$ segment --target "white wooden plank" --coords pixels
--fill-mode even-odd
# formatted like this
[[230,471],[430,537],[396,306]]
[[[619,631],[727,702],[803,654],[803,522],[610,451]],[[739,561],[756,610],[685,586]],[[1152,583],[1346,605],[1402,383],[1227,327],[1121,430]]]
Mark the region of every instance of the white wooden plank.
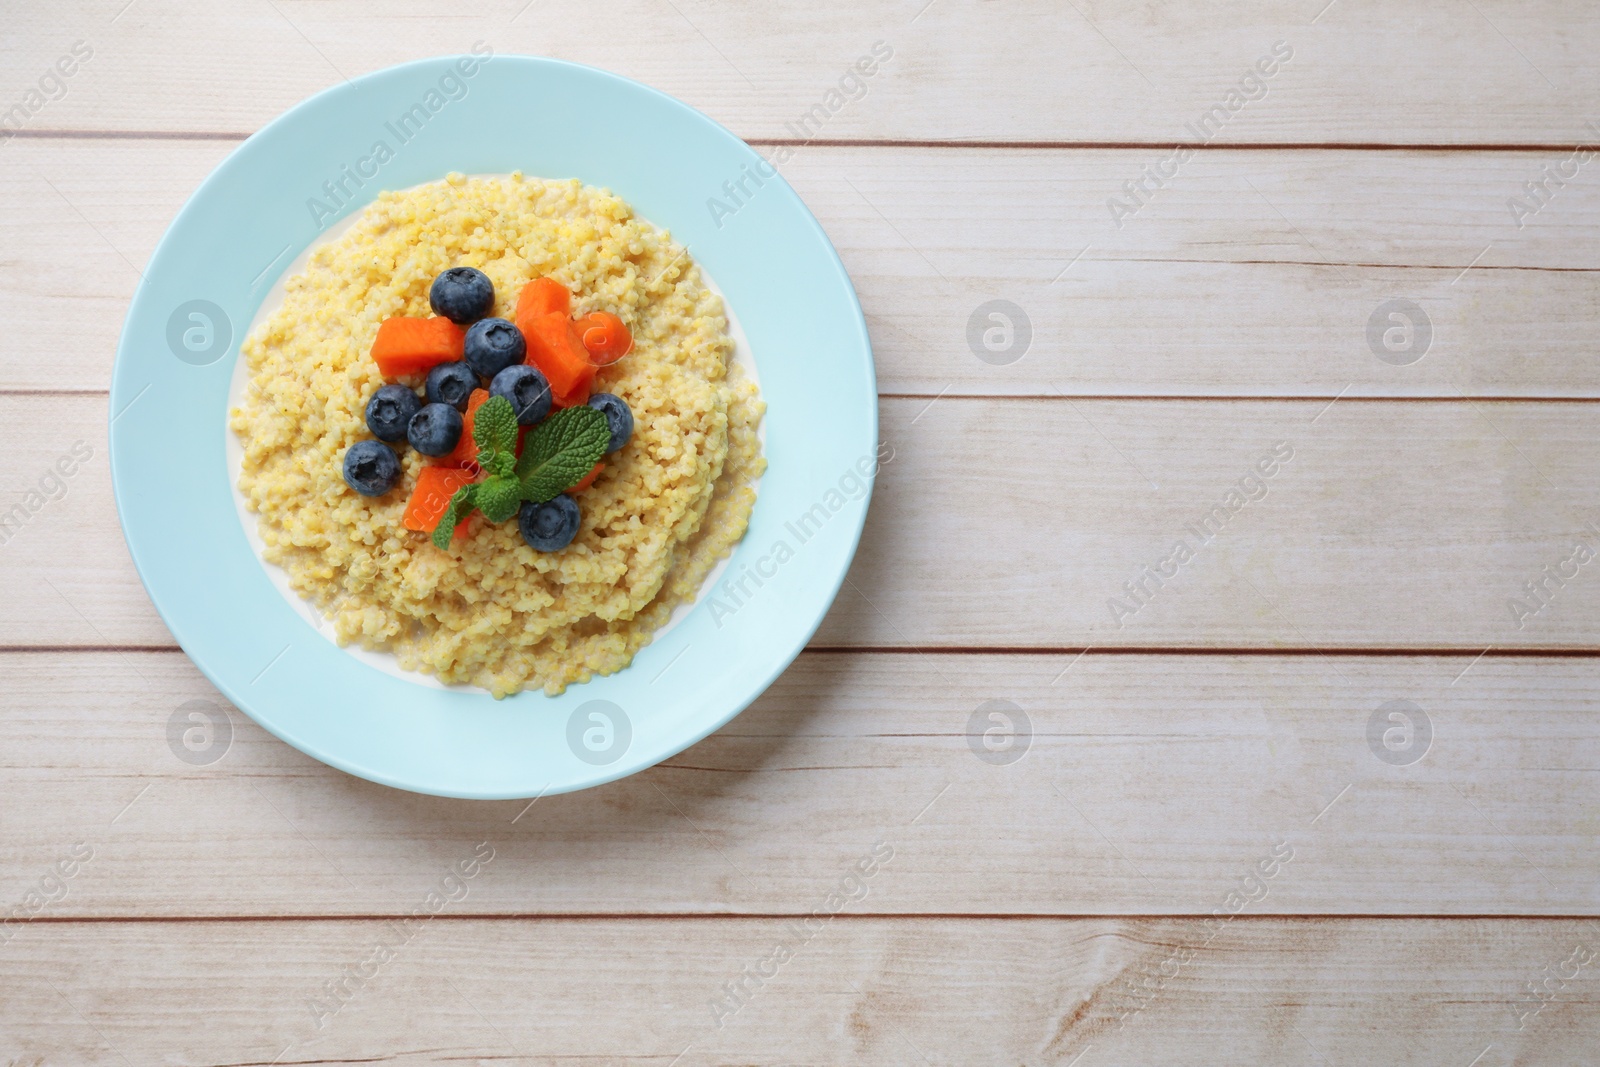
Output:
[[[1600,589],[1586,564],[1571,561],[1579,540],[1596,550],[1594,496],[1600,463],[1592,405],[1570,403],[1143,401],[945,399],[884,399],[881,437],[895,452],[880,474],[858,558],[815,643],[826,646],[1231,647],[1483,648],[1591,648],[1600,643]],[[0,597],[29,607],[0,618],[0,645],[165,644],[170,641],[131,568],[114,512],[104,451],[104,396],[12,396],[0,398],[0,420],[14,473],[0,501],[8,513],[78,440],[96,454],[5,545]],[[1193,556],[1159,585],[1143,569],[1167,566],[1180,539]],[[1263,480],[1253,473],[1276,446],[1295,453]],[[1533,581],[1546,581],[1543,607],[1525,589]],[[1545,566],[1574,575],[1558,589]],[[835,479],[817,471],[817,500]],[[1195,533],[1210,514],[1209,540]],[[1142,581],[1137,600],[1123,586]]]
[[[1280,396],[1600,396],[1591,327],[1600,306],[1600,184],[1574,182],[1519,229],[1506,201],[1539,172],[1539,158],[1516,153],[1216,152],[1192,163],[1140,212],[1115,228],[1105,203],[1150,160],[1141,152],[811,148],[798,155],[786,172],[839,248],[869,316],[882,391],[921,394]],[[71,328],[19,331],[12,339],[0,384],[13,389],[96,388],[107,380],[127,301],[164,227],[199,181],[233,146],[228,142],[14,141],[0,157],[0,226],[17,254],[0,263],[0,312],[12,321],[48,320]],[[1381,304],[1397,297],[1416,301],[1428,317],[1432,338],[1420,361],[1400,366],[1377,358],[1367,331]],[[978,309],[998,298],[1020,306],[1032,337],[1026,348],[992,354],[968,336],[993,324]]]
[[[900,921],[833,919],[806,941],[790,932],[793,919],[491,922],[431,920],[406,944],[384,924],[336,922],[76,924],[31,931],[9,946],[0,1002],[9,1051],[28,1064],[43,1056],[83,1064],[182,1063],[489,1062],[703,1064],[795,1063],[1134,1064],[1169,1067],[1218,1062],[1324,1067],[1328,1064],[1588,1064],[1598,1015],[1592,975],[1600,932],[1596,921],[1250,921],[1229,923],[1213,934],[1194,921]],[[738,1010],[713,1015],[713,998],[760,967]],[[1548,977],[1550,1002],[1533,1015],[1523,987]],[[348,992],[336,1014],[326,984],[341,981]],[[793,946],[783,964],[765,963],[784,940]],[[388,962],[364,965],[386,941]],[[496,877],[492,862],[476,880]]]
[[[852,576],[817,637],[821,644],[1209,647],[1574,647],[1596,642],[1600,589],[1579,579],[1551,589],[1549,605],[1517,616],[1509,605],[1546,567],[1568,566],[1577,540],[1595,541],[1586,495],[1594,484],[1593,413],[1587,405],[1350,402],[1076,402],[1060,399],[1031,401],[883,401],[883,434],[902,465],[882,473]],[[1274,467],[1272,457],[1292,450],[1293,458]]]
[[[1209,152],[1117,230],[1104,199],[1159,152],[808,148],[786,171],[838,242],[868,311],[887,393],[884,432],[897,446],[851,584],[818,640],[833,644],[1494,646],[1472,657],[807,654],[751,711],[664,768],[528,810],[410,797],[341,776],[274,741],[240,715],[223,761],[195,767],[170,750],[167,721],[183,700],[217,697],[178,653],[40,651],[0,655],[0,887],[25,908],[76,840],[96,850],[36,922],[0,927],[0,1048],[16,1063],[435,1061],[1139,1063],[1590,1063],[1597,1001],[1585,982],[1600,942],[1596,920],[1332,918],[1332,914],[1593,915],[1594,693],[1587,659],[1501,658],[1500,648],[1594,646],[1597,603],[1580,576],[1516,631],[1507,601],[1594,531],[1592,415],[1578,404],[1353,404],[1361,395],[1593,397],[1597,195],[1580,178],[1519,230],[1505,199],[1567,153]],[[825,138],[1171,142],[1280,36],[1296,56],[1225,129],[1230,142],[1570,143],[1585,139],[1598,24],[1576,5],[1485,0],[1448,13],[1426,4],[1204,4],[1179,12],[1113,0],[1065,8],[1033,0],[970,9],[920,1],[777,13],[705,0],[593,10],[566,0],[456,7],[280,2],[246,10],[164,0],[108,0],[8,14],[8,106],[80,36],[97,54],[29,127],[245,132],[340,77],[482,40],[620,69],[688,99],[748,137],[778,137],[874,39],[891,41],[896,57],[822,131]],[[102,387],[133,280],[178,204],[230,142],[16,140],[0,145],[0,315],[52,328],[12,331],[0,389],[78,391]],[[14,453],[0,508],[10,508],[79,440],[94,454],[22,531],[0,537],[0,644],[169,644],[132,574],[109,501],[102,397],[0,397],[0,437]],[[1163,591],[1112,632],[1094,613],[1277,439],[1294,440],[1297,458]],[[308,1001],[365,959],[381,925],[349,916],[403,914],[486,839],[496,858],[399,957],[320,1028]],[[711,999],[829,893],[874,841],[896,849],[866,892],[719,1027]],[[1427,359],[1401,368],[1376,360],[1364,332],[1379,302],[1418,298],[1436,327]],[[968,316],[992,297],[1024,305],[1036,335],[1025,359],[993,367],[967,346]],[[1023,761],[995,767],[968,747],[972,712],[994,698],[1025,708],[1035,730]],[[1437,733],[1418,763],[1386,764],[1371,748],[1371,714],[1397,697],[1417,702]],[[1336,404],[982,402],[960,394],[1334,397]],[[1234,900],[1264,855],[1295,850],[1232,924],[1071,914],[1200,914]],[[330,921],[185,922],[193,916],[337,916]],[[1553,998],[1533,1015],[1530,982]]]
[[[5,42],[8,96],[16,100],[80,38],[95,55],[27,121],[41,127],[251,131],[306,96],[348,78],[421,56],[464,52],[481,40],[499,52],[548,55],[611,69],[673,94],[748,137],[791,137],[791,126],[838,85],[847,68],[881,39],[894,56],[849,103],[837,97],[821,133],[827,137],[1174,141],[1193,138],[1184,128],[1240,88],[1257,98],[1231,113],[1221,136],[1250,143],[1323,141],[1571,143],[1585,136],[1583,105],[1600,83],[1589,57],[1600,42],[1600,31],[1581,4],[1484,0],[1460,10],[1423,3],[1344,0],[1336,5],[1213,0],[1176,10],[1117,0],[1063,6],[1038,0],[972,7],[943,0],[895,0],[774,10],[712,0],[634,1],[608,8],[602,22],[579,0],[546,0],[537,5],[461,1],[444,10],[416,1],[377,6],[351,1],[223,7],[186,0],[79,0],[19,11]],[[1243,80],[1278,44],[1291,57],[1257,88]]]
[[[665,914],[789,912],[825,895],[861,854],[881,840],[894,850],[856,910],[884,914],[1207,914],[1243,891],[1248,914],[1534,914],[1593,913],[1597,745],[1593,660],[1341,657],[1334,668],[1311,657],[806,654],[756,704],[723,730],[660,767],[593,791],[526,802],[470,803],[409,795],[346,777],[281,744],[233,709],[231,739],[213,735],[203,766],[179,758],[167,730],[191,700],[223,701],[180,653],[105,653],[0,655],[9,690],[0,710],[0,794],[28,800],[0,807],[0,905],[16,904],[79,841],[94,854],[43,917],[394,915],[479,839],[494,843],[495,867],[454,910],[462,914]],[[1413,701],[1412,724],[1379,716],[1379,732],[1413,726],[1411,749],[1393,735],[1397,763],[1379,759],[1367,739],[1372,716],[1394,699]],[[985,706],[1009,701],[1012,742]],[[1010,764],[979,758],[986,730]],[[1263,859],[1274,875],[1248,881]]]

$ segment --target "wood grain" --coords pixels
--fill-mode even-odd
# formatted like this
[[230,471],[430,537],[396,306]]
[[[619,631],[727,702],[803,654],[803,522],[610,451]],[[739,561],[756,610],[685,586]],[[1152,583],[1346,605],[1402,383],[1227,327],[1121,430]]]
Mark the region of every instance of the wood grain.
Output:
[[[9,1064],[436,1062],[1019,1064],[1591,1064],[1598,1024],[1592,962],[1572,975],[1573,951],[1600,953],[1593,868],[1600,600],[1587,564],[1559,585],[1544,576],[1597,534],[1594,323],[1600,312],[1600,191],[1585,169],[1524,220],[1507,203],[1597,131],[1599,20],[1559,1],[1200,3],[900,0],[777,10],[708,0],[630,0],[606,8],[607,34],[577,2],[195,5],[175,0],[77,0],[7,13],[0,110],[17,102],[77,39],[95,53],[0,151],[0,315],[15,325],[0,363],[0,514],[51,497],[0,541],[0,905],[38,918],[0,925],[0,1043]],[[729,727],[661,766],[600,789],[523,804],[474,804],[403,794],[340,774],[271,738],[238,711],[219,762],[181,761],[168,726],[186,700],[220,701],[156,617],[121,542],[105,463],[106,385],[125,309],[156,242],[185,198],[242,137],[311,93],[375,69],[479,42],[618,70],[690,102],[764,149],[814,136],[784,172],[827,229],[860,292],[878,359],[883,436],[893,447],[850,579],[809,652]],[[1295,53],[1207,147],[1117,227],[1108,206],[1280,39]],[[1280,440],[1295,456],[1160,586],[1144,574]],[[433,890],[455,898],[320,1027],[315,1003]],[[841,887],[854,897],[734,1014],[714,999]],[[1394,297],[1419,301],[1434,331],[1426,357],[1404,367],[1379,360],[1367,338],[1375,311]],[[968,333],[989,300],[1019,305],[1033,335],[1020,359],[981,358]],[[895,55],[818,129],[793,126],[878,39]],[[1379,759],[1388,701],[1412,701],[1432,733],[1420,760]],[[1031,730],[1017,763],[981,760],[989,700]],[[482,841],[495,856],[471,881],[443,881]],[[81,440],[94,454],[59,486],[46,475]],[[94,856],[59,884],[49,872],[80,841]],[[844,878],[876,846],[894,854],[860,883]]]
[[[1600,300],[1600,184],[1574,181],[1519,227],[1506,202],[1539,173],[1540,159],[1517,153],[1275,152],[1218,150],[1194,161],[1118,229],[1106,204],[1155,157],[1143,152],[810,148],[793,159],[785,174],[823,223],[853,277],[872,333],[881,391],[891,394],[1257,396],[1600,397],[1591,328]],[[72,331],[23,331],[0,372],[0,389],[104,389],[128,301],[157,240],[185,199],[234,145],[224,142],[25,140],[0,152],[0,231],[21,254],[0,261],[0,315],[72,322]],[[1417,301],[1429,318],[1433,337],[1421,360],[1401,367],[1378,359],[1368,341],[1368,322],[1394,297]],[[982,330],[995,324],[978,309],[996,298],[1019,306],[1031,340],[994,354],[981,346]]]
[[1184,128],[1226,97],[1280,40],[1294,54],[1265,84],[1265,94],[1231,115],[1222,135],[1232,142],[1570,143],[1588,136],[1582,104],[1600,85],[1590,57],[1600,43],[1600,29],[1579,4],[1483,0],[1457,10],[1412,0],[1395,4],[1210,1],[1175,10],[1116,0],[1060,4],[1034,0],[972,8],[945,0],[892,0],[780,10],[706,0],[632,0],[608,9],[607,18],[628,32],[596,34],[588,7],[576,0],[458,3],[445,11],[411,2],[389,4],[280,2],[239,9],[143,0],[124,11],[122,0],[81,1],[20,12],[4,44],[9,96],[17,97],[78,38],[91,42],[95,55],[29,123],[37,128],[251,131],[310,94],[359,75],[421,56],[464,52],[480,40],[501,54],[530,53],[591,64],[644,81],[689,103],[746,137],[784,137],[876,40],[893,49],[894,57],[824,123],[823,137],[1176,142],[1193,138]]
[[[408,795],[337,773],[272,738],[235,710],[230,739],[213,734],[205,766],[178,759],[167,729],[190,700],[224,701],[180,653],[6,653],[7,713],[0,721],[0,793],[30,800],[0,809],[0,903],[15,903],[77,841],[95,852],[47,917],[402,915],[440,870],[483,839],[497,848],[496,868],[454,912],[491,915],[792,914],[819,900],[879,841],[895,851],[856,910],[884,914],[1207,914],[1247,891],[1249,914],[1591,914],[1600,904],[1591,874],[1600,801],[1593,660],[1447,657],[1085,656],[806,653],[755,705],[714,736],[651,771],[590,791],[538,800],[476,803]],[[1417,705],[1412,743],[1392,765],[1374,755],[1368,722],[1395,698]],[[984,731],[998,751],[1010,764],[982,760]],[[1250,881],[1252,871],[1276,854],[1274,877]]]
[[[1582,489],[1591,482],[1592,413],[1586,405],[1172,402],[1054,401],[883,401],[883,434],[898,456],[882,475],[851,579],[818,635],[821,644],[1398,648],[1589,647],[1595,639],[1596,590],[1573,581],[1519,629],[1508,604],[1546,565],[1561,566],[1578,538],[1593,540]],[[1245,481],[1274,450],[1295,453],[1260,485]],[[1239,508],[1220,533],[1212,534],[1220,503]],[[1227,495],[1244,487],[1266,494],[1254,504]],[[1025,457],[1008,467],[995,465],[996,455]]]
[[[883,399],[880,432],[895,454],[880,473],[867,526],[847,583],[815,640],[823,646],[1314,648],[1588,649],[1600,644],[1600,584],[1569,558],[1580,539],[1594,545],[1600,452],[1589,404],[1468,403],[998,400],[994,399]],[[0,416],[15,441],[2,512],[21,502],[76,440],[97,454],[3,546],[0,595],[30,609],[0,617],[0,645],[171,645],[130,564],[112,504],[104,447],[105,396],[11,396],[0,398]],[[1143,568],[1161,569],[1181,539],[1194,555],[1158,585]],[[1269,478],[1246,481],[1275,446],[1294,450]],[[807,471],[819,501],[843,472]],[[1539,608],[1524,586],[1546,580],[1546,605]],[[1542,568],[1577,570],[1559,590]],[[1243,504],[1225,523],[1210,509]]]
[[[72,924],[28,930],[5,948],[8,980],[0,989],[9,1053],[93,1064],[179,1062],[187,1064],[520,1062],[665,1064],[835,1063],[916,1064],[1136,1064],[1258,1063],[1302,1067],[1350,1064],[1588,1064],[1598,1018],[1592,961],[1564,983],[1553,976],[1600,952],[1600,924],[1593,920],[1234,921],[1213,932],[1197,922],[1100,919],[1024,921],[968,920],[895,921],[835,918],[804,941],[784,919],[502,922],[431,920],[405,944],[387,924],[339,922]],[[746,969],[768,971],[735,1012],[711,1006]],[[1523,987],[1549,976],[1550,1002],[1532,1015]],[[337,1013],[327,984],[342,981],[348,991]],[[365,965],[380,943],[393,954],[386,964]],[[500,877],[495,860],[468,887]],[[779,942],[792,947],[784,964],[769,963]]]

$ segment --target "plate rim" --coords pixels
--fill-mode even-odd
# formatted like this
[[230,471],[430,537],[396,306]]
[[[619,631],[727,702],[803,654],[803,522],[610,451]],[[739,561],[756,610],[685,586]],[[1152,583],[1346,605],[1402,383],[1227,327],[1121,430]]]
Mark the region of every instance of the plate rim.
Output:
[[[179,595],[157,592],[146,573],[152,565],[129,527],[125,476],[120,469],[116,420],[132,403],[117,403],[128,391],[130,334],[137,309],[154,299],[148,266],[128,304],[115,352],[106,417],[109,464],[119,527],[146,595],[184,655],[235,708],[280,741],[329,766],[365,780],[413,793],[463,799],[523,799],[591,788],[624,778],[675,756],[727,725],[768,689],[808,645],[842,589],[857,552],[876,485],[875,470],[851,518],[838,568],[827,579],[813,616],[797,629],[795,640],[772,656],[768,667],[741,697],[672,739],[664,750],[625,754],[612,766],[596,766],[592,775],[534,792],[443,788],[366,763],[360,756],[333,752],[296,735],[269,716],[258,715],[233,684],[216,666],[194,655],[179,636],[172,617],[181,611]],[[414,68],[432,68],[461,59],[464,53],[444,53],[390,65],[327,87],[296,102],[247,137],[214,166],[186,198],[161,235],[146,263],[157,264],[202,200],[221,180],[218,175],[241,153],[322,102],[352,92],[366,82]],[[864,428],[874,454],[881,454],[875,361],[863,310],[847,269],[821,223],[779,170],[773,169],[798,210],[798,219],[818,242],[835,276],[828,283],[840,287],[849,305],[851,332],[863,356],[858,369],[865,374],[869,397]],[[735,133],[695,107],[645,83],[601,68],[546,56],[495,52],[488,58],[497,63],[529,64],[601,77],[651,97],[701,123],[759,159],[759,153]],[[621,671],[591,679],[602,682],[635,667],[648,642]],[[364,210],[373,200],[352,201],[339,218]],[[242,336],[232,339],[224,359],[238,360]],[[749,530],[730,550],[730,560],[749,542]],[[296,254],[322,241],[320,230]],[[344,663],[365,668],[355,658],[341,654]],[[543,696],[542,690],[530,689],[517,696]],[[702,589],[694,604],[706,599],[709,590]],[[448,170],[424,181],[442,180]],[[657,220],[671,230],[671,220]]]

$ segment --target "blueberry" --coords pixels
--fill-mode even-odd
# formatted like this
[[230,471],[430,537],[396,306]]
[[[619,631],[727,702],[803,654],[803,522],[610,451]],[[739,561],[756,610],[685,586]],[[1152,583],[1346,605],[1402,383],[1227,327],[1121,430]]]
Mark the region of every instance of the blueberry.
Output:
[[391,384],[380,387],[369,401],[365,409],[365,417],[368,428],[379,439],[386,442],[397,442],[406,440],[408,422],[421,406],[421,402],[413,390],[401,385]]
[[457,361],[438,364],[429,371],[425,384],[425,394],[429,403],[445,404],[464,412],[471,392],[479,386],[477,375],[467,363]]
[[446,270],[436,277],[430,289],[429,302],[434,313],[445,317],[460,325],[465,325],[486,316],[492,308],[494,297],[493,283],[483,272],[471,267],[455,267]]
[[513,323],[501,318],[487,318],[475,322],[466,332],[464,344],[464,360],[475,372],[486,378],[492,378],[506,368],[522,362],[526,353],[526,343],[523,334]]
[[343,478],[351,488],[362,495],[372,497],[380,496],[390,491],[399,479],[401,472],[400,462],[394,451],[387,445],[379,441],[363,440],[351,446],[346,453],[343,465]]
[[606,452],[614,452],[626,444],[631,437],[634,426],[633,416],[626,402],[614,394],[606,393],[597,393],[589,399],[588,406],[600,411],[605,415],[611,436]]
[[464,423],[462,414],[450,405],[442,403],[428,403],[422,407],[410,421],[407,428],[407,436],[411,446],[424,455],[435,457],[443,456],[452,452],[460,440]]
[[581,515],[577,502],[569,495],[561,494],[544,503],[524,502],[519,513],[519,528],[526,543],[537,551],[546,552],[558,551],[569,545],[578,531]]
[[548,414],[552,405],[552,394],[547,379],[537,368],[526,364],[518,364],[506,368],[495,375],[489,387],[490,396],[503,396],[510,402],[520,425],[529,426],[537,424]]

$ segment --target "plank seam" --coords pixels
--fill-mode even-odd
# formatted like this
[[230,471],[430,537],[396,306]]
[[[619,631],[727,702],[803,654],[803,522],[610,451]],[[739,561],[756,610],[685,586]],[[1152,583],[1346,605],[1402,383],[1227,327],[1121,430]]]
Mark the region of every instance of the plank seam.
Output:
[[1352,396],[1347,393],[1318,395],[1310,394],[1278,395],[1092,394],[1053,393],[1042,394],[946,393],[879,392],[879,399],[909,399],[922,400],[943,399],[964,400],[1071,401],[1258,402],[1324,402],[1336,399],[1353,403],[1462,403],[1464,399],[1476,403],[1519,403],[1542,404],[1565,403],[1583,404],[1600,402],[1600,394],[1573,396],[1466,396],[1462,394],[1403,396]]
[[[640,922],[790,920],[807,918],[811,912],[573,912],[501,912],[476,914],[438,913],[430,921],[458,922]],[[1014,921],[1037,922],[1104,920],[1129,922],[1194,921],[1210,920],[1210,913],[1118,913],[842,912],[833,913],[834,921]],[[386,922],[405,917],[409,912],[388,913],[282,915],[110,916],[79,916],[44,915],[27,920],[27,925],[173,924],[298,922],[321,923]],[[1384,921],[1600,921],[1599,913],[1269,913],[1233,914],[1229,921],[1264,924],[1314,921],[1361,922]]]
[[[1471,395],[1457,393],[1452,395],[1353,396],[1343,392],[1336,394],[1299,394],[1285,395],[1237,394],[1048,393],[1044,394],[931,392],[878,392],[879,399],[992,401],[997,400],[1067,402],[1083,401],[1231,403],[1236,402],[1272,403],[1312,403],[1340,399],[1347,403],[1413,403],[1458,404],[1465,402],[1511,404],[1583,404],[1600,403],[1600,394],[1567,396]],[[109,389],[56,389],[0,387],[0,397],[31,397],[52,398],[107,397]]]
[[[1581,659],[1600,658],[1600,647],[1575,646],[1562,648],[1490,649],[1439,647],[1398,648],[1231,646],[1205,647],[1159,646],[865,646],[816,645],[802,648],[801,655],[854,655],[1057,656],[1068,655],[1103,656],[1320,657],[1366,658],[1479,658],[1495,660],[1572,658]],[[64,645],[11,645],[0,645],[0,655],[99,654],[119,653],[186,654],[179,645],[132,644]]]
[[[746,137],[745,144],[764,147],[899,148],[1034,151],[1044,150],[1167,151],[1179,143],[1175,139],[1161,140],[839,138],[794,138]],[[1420,142],[1294,141],[1278,142],[1214,141],[1202,144],[1184,144],[1197,152],[1238,151],[1333,151],[1457,153],[1480,152],[1548,153],[1570,151],[1577,147],[1571,142],[1541,142],[1537,143],[1479,142],[1440,143]],[[45,140],[118,140],[243,141],[253,134],[246,131],[36,128],[7,131],[5,139]]]
[[1600,647],[1583,646],[1513,649],[1495,648],[1487,652],[1481,649],[1440,646],[1419,646],[1415,648],[1365,648],[1357,646],[1298,647],[1245,646],[1186,647],[1182,646],[909,646],[868,646],[816,645],[807,647],[802,651],[813,654],[971,655],[1023,655],[1056,656],[1077,654],[1123,656],[1304,656],[1361,658],[1366,657],[1434,657],[1502,659],[1531,658],[1600,658]]
[[881,138],[796,139],[751,137],[743,139],[752,146],[966,149],[1026,151],[1034,150],[1169,151],[1175,147],[1187,147],[1197,151],[1298,151],[1427,152],[1506,152],[1529,153],[1568,152],[1579,146],[1574,143],[1534,143],[1466,142],[1456,143],[1390,142],[1289,141],[1283,142],[1211,141],[1204,144],[1177,140],[1070,140],[948,139]]

